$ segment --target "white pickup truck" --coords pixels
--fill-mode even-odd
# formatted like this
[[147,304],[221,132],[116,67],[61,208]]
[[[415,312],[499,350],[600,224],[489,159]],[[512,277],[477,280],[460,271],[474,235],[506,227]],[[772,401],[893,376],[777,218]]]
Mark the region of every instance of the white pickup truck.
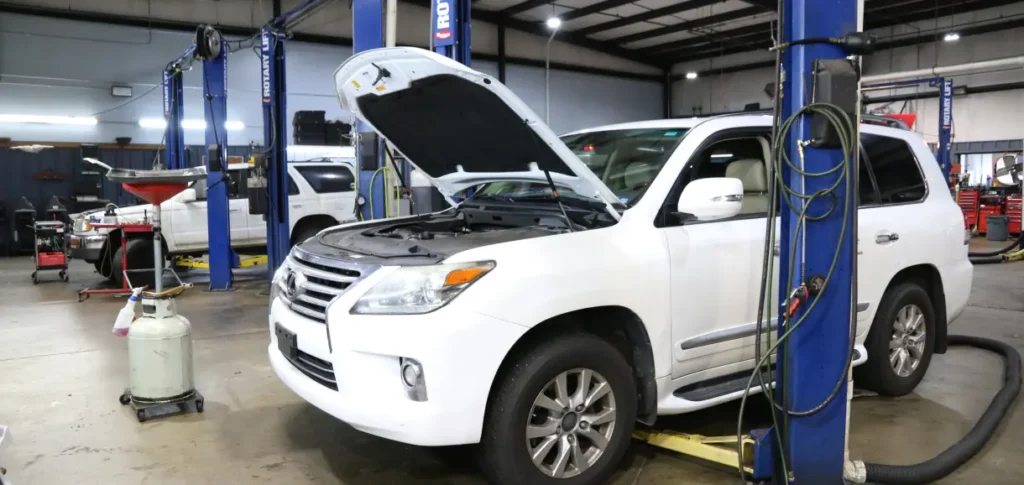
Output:
[[[289,217],[292,244],[311,237],[324,228],[355,219],[356,181],[352,162],[342,161],[289,162]],[[95,223],[143,221],[153,211],[150,204],[95,210],[74,216],[73,233],[70,239],[72,257],[93,263],[100,274],[120,282],[122,259],[120,230],[92,228]],[[166,255],[202,254],[209,249],[206,195],[206,183],[203,179],[162,204],[162,232]],[[237,250],[266,247],[266,223],[262,215],[250,214],[246,192],[248,165],[232,163],[229,167],[229,209],[231,244]],[[129,268],[152,267],[152,242],[140,240],[127,245]]]
[[[753,114],[702,119],[667,119],[599,127],[558,137],[503,84],[447,58],[415,48],[369,50],[351,57],[334,74],[341,104],[395,145],[446,196],[473,185],[477,191],[453,209],[426,215],[337,226],[297,245],[275,275],[271,295],[269,361],[283,383],[313,405],[367,433],[424,447],[480,443],[483,471],[494,484],[604,484],[625,453],[636,421],[651,424],[657,416],[686,413],[740,398],[754,369],[758,305],[769,203],[766,169],[772,129],[770,116]],[[973,277],[962,216],[927,145],[913,131],[863,124],[858,203],[858,265],[855,346],[849,350],[857,385],[887,395],[907,395],[922,380],[933,354],[945,352],[947,327],[965,308]],[[562,186],[558,204],[549,183]],[[771,288],[778,302],[778,273]]]

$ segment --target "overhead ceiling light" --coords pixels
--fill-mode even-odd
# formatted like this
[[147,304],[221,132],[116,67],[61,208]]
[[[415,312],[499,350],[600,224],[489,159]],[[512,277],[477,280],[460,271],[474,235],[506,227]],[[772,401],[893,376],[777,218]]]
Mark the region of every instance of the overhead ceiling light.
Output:
[[562,23],[561,19],[557,17],[549,17],[545,23],[547,27],[552,30],[558,29]]
[[188,130],[205,130],[207,125],[204,120],[192,119],[186,119],[181,121],[181,128]]
[[955,32],[951,32],[944,35],[944,41],[949,42],[954,42],[959,40],[960,38],[960,34]]
[[141,118],[138,123],[140,127],[150,129],[166,129],[166,123],[165,119],[161,118]]
[[240,121],[229,121],[231,120],[225,122],[225,128],[230,131],[239,131],[245,129],[244,123]]
[[692,80],[697,78],[699,73],[691,71],[685,74],[685,78],[689,80]]
[[97,119],[93,117],[57,116],[45,115],[0,114],[0,123],[15,123],[38,124],[65,125],[72,125],[89,126],[97,124]]

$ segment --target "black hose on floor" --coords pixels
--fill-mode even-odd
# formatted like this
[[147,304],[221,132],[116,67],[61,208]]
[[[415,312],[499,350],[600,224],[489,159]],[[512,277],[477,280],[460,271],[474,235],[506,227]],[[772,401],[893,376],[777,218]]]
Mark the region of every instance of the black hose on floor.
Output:
[[993,255],[995,256],[975,257],[969,257],[969,261],[974,265],[989,264],[999,264],[1005,261],[1001,255]]
[[[1017,240],[1008,246],[997,250],[981,252],[969,252],[968,255],[971,258],[980,258],[996,256],[1007,253],[1017,248],[1024,249],[1024,231],[1022,231]],[[980,264],[986,264],[985,262]]]
[[948,345],[967,346],[987,350],[1002,355],[1005,363],[1004,385],[992,400],[986,411],[970,431],[959,441],[935,457],[920,464],[904,466],[872,464],[865,463],[867,483],[893,485],[915,485],[932,483],[952,473],[978,453],[992,436],[1020,392],[1022,381],[1021,354],[1013,347],[1000,341],[978,337],[958,335],[950,335]]

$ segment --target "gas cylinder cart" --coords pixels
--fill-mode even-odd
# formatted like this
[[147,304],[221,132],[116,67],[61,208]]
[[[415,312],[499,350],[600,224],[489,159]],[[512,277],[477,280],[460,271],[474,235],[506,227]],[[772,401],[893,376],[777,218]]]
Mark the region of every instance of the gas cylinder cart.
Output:
[[140,423],[156,417],[192,411],[203,412],[205,399],[195,388],[192,349],[191,325],[188,319],[178,314],[175,298],[187,288],[170,268],[165,269],[175,275],[178,285],[165,291],[163,287],[163,256],[161,250],[160,204],[185,189],[188,183],[207,177],[205,166],[175,170],[134,170],[112,169],[107,174],[108,179],[122,184],[123,188],[152,204],[153,208],[151,223],[154,251],[154,266],[152,270],[126,270],[122,273],[130,288],[129,271],[153,271],[154,291],[142,293],[143,316],[130,323],[127,333],[130,377],[130,385],[118,399],[122,405],[131,405]]
[[35,242],[34,248],[35,262],[35,271],[31,274],[34,285],[39,283],[39,271],[59,270],[59,276],[63,281],[68,282],[68,266],[66,253],[65,226],[64,222],[56,221],[36,221],[33,226]]

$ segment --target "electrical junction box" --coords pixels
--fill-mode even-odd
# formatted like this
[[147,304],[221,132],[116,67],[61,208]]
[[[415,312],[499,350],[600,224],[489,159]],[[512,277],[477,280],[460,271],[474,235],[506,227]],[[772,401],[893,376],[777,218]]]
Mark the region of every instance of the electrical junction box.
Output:
[[[813,62],[813,85],[812,102],[830,104],[835,105],[849,116],[851,121],[856,124],[858,119],[859,81],[859,72],[853,62],[847,59],[818,59]],[[812,141],[811,146],[818,148],[841,148],[839,135],[835,127],[821,114],[814,112],[811,116],[810,131]]]
[[266,215],[269,211],[269,198],[267,186],[267,181],[264,177],[254,174],[247,179],[247,186],[246,191],[249,207],[249,213],[255,215]]

